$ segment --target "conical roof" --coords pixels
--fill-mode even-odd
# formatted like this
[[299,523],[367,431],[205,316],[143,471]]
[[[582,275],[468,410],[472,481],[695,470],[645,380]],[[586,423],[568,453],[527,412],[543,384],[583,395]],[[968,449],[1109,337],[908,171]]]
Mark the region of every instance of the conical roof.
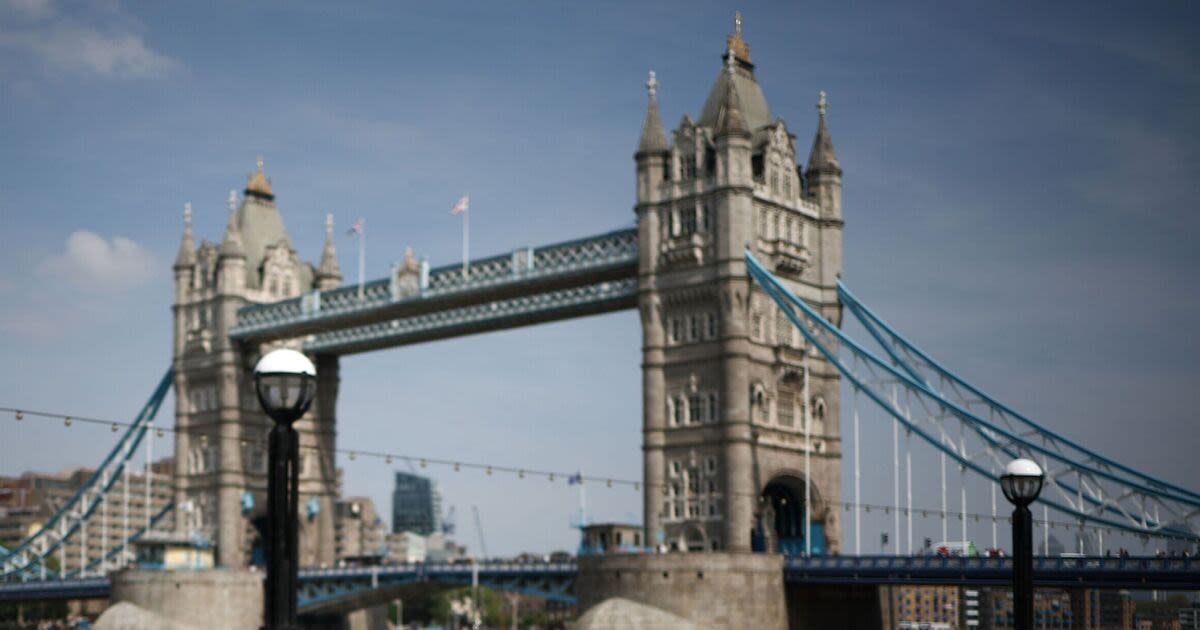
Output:
[[[726,54],[722,56],[725,66],[712,86],[698,122],[699,125],[714,128],[718,126],[720,110],[730,90],[731,83],[743,116],[747,130],[752,132],[771,123],[773,119],[761,88],[754,75],[754,66],[750,61],[749,45],[741,38],[741,16],[738,12],[735,16],[735,31],[727,40]],[[729,66],[733,67],[734,72],[729,73]]]
[[334,278],[341,279],[340,267],[337,258],[333,235],[333,214],[328,214],[326,218],[326,231],[325,240],[317,273],[319,278]]
[[236,210],[237,196],[236,191],[231,190],[228,202],[229,204],[229,216],[220,251],[221,257],[238,257],[245,258],[246,255],[242,240],[241,231],[238,223]]
[[824,172],[841,174],[841,170],[826,122],[826,113],[828,104],[825,91],[820,91],[817,108],[819,112],[819,123],[810,154],[806,171]]
[[646,85],[648,92],[648,105],[637,153],[662,153],[668,150],[666,135],[657,106],[656,95],[658,84],[655,73],[652,69]]
[[716,135],[747,134],[749,130],[741,108],[740,99],[736,87],[736,58],[732,49],[726,57],[727,62],[726,73],[727,77],[725,94],[719,106],[715,126]]
[[179,250],[174,265],[176,268],[193,266],[196,261],[195,247],[193,239],[192,228],[192,211],[190,203],[185,203],[183,213],[184,227]]

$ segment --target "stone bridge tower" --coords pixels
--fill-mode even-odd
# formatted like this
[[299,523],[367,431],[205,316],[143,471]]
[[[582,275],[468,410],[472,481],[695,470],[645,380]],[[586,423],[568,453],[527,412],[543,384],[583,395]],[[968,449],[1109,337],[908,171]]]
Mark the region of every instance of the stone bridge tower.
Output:
[[[204,241],[197,248],[193,242],[190,204],[185,208],[183,237],[175,264],[173,367],[176,404],[175,484],[176,526],[181,533],[202,535],[216,545],[218,565],[241,568],[251,562],[256,548],[261,547],[266,501],[266,439],[271,421],[262,414],[252,384],[253,368],[261,354],[281,345],[299,349],[299,340],[260,345],[235,343],[228,338],[241,306],[296,297],[313,289],[333,289],[342,282],[332,239],[332,218],[327,220],[325,245],[318,268],[301,261],[291,243],[260,158],[257,170],[249,179],[239,206],[236,191],[230,192],[228,221],[221,244]],[[301,436],[300,497],[300,563],[308,565],[334,562],[333,508],[339,486],[334,456],[335,438],[335,407],[339,377],[337,357],[317,356],[318,390],[311,411],[295,425]]]
[[[685,115],[669,143],[657,109],[657,78],[650,72],[648,109],[636,156],[640,283],[639,307],[643,330],[645,540],[696,550],[803,550],[805,509],[811,511],[813,552],[838,550],[841,453],[838,376],[747,275],[743,257],[747,248],[802,297],[837,324],[842,313],[835,286],[842,269],[841,172],[826,125],[824,93],[820,100],[818,128],[806,169],[797,164],[796,139],[781,119],[772,118],[741,31],[740,16],[723,57],[724,63],[697,121]],[[812,414],[811,504],[804,506],[805,414]]]

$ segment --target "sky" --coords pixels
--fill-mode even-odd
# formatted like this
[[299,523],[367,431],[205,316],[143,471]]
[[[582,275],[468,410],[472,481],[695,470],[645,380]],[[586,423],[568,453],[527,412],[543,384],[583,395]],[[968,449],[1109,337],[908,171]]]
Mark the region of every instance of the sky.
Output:
[[[1195,489],[1200,338],[1191,327],[1199,319],[1200,219],[1200,10],[1188,2],[1122,3],[605,3],[287,3],[0,0],[0,405],[120,419],[135,414],[171,360],[171,271],[185,201],[194,205],[196,238],[221,239],[227,191],[242,188],[260,154],[300,257],[316,263],[329,211],[342,229],[362,216],[369,234],[367,277],[382,277],[408,246],[437,266],[459,260],[461,225],[448,211],[463,192],[471,193],[472,251],[484,256],[634,225],[634,149],[645,110],[646,71],[658,72],[660,108],[668,129],[703,107],[737,9],[772,113],[784,119],[806,155],[816,123],[816,93],[829,92],[829,126],[844,171],[845,281],[879,314],[968,380],[1054,429],[1148,472]],[[631,479],[640,478],[640,326],[632,311],[344,358],[339,403],[338,446]],[[580,495],[564,484],[430,468],[458,517],[459,539],[478,550],[471,506],[478,508],[490,555],[572,548],[578,536],[568,527]],[[114,437],[105,430],[0,419],[0,475],[98,462]],[[345,494],[369,496],[387,514],[393,466],[342,457]],[[640,493],[592,485],[586,499],[592,520],[641,520]],[[890,426],[865,415],[864,458],[889,454]],[[864,500],[890,500],[891,476],[864,477]],[[346,278],[357,273],[352,237],[338,238]],[[917,505],[935,502],[921,482]],[[987,507],[972,491],[972,512]]]

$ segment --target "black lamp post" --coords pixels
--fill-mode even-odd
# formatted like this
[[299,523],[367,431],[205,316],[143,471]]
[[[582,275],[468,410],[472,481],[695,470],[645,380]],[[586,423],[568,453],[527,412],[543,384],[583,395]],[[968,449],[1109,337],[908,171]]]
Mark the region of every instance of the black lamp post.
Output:
[[316,376],[314,364],[303,354],[294,350],[280,349],[271,352],[260,360],[254,371],[255,388],[262,408],[274,422],[269,438],[269,464],[267,518],[267,570],[265,583],[264,630],[297,630],[298,546],[298,437],[293,425],[309,408],[316,390]]
[[1023,458],[1009,462],[1001,479],[1001,486],[1005,496],[1015,507],[1012,521],[1014,630],[1034,630],[1034,619],[1033,602],[1034,598],[1032,561],[1033,549],[1032,516],[1028,507],[1039,495],[1043,485],[1044,477],[1042,470],[1035,462]]

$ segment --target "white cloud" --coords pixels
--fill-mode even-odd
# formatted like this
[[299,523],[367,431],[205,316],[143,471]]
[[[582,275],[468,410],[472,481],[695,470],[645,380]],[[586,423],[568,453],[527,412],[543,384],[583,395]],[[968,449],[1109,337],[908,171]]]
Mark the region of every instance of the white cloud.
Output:
[[8,49],[28,57],[42,67],[61,72],[106,78],[139,79],[164,77],[183,67],[180,62],[148,46],[140,30],[140,22],[122,11],[116,4],[68,13],[61,12],[50,0],[0,0],[0,15],[18,16],[25,28],[15,28],[11,23],[0,29],[0,49]]
[[137,79],[162,77],[181,67],[178,61],[147,47],[142,35],[130,32],[105,32],[90,26],[64,22],[47,27],[16,33],[0,34],[0,46],[21,50],[31,55],[44,64],[58,70],[107,78]]
[[7,11],[19,14],[28,18],[40,18],[45,17],[53,13],[53,9],[51,0],[0,0],[0,7]]
[[162,266],[151,253],[135,242],[125,237],[116,236],[109,240],[88,230],[77,230],[68,236],[63,253],[51,257],[37,266],[37,272],[43,276],[65,280],[82,289],[101,291],[128,290],[139,286],[155,276]]

